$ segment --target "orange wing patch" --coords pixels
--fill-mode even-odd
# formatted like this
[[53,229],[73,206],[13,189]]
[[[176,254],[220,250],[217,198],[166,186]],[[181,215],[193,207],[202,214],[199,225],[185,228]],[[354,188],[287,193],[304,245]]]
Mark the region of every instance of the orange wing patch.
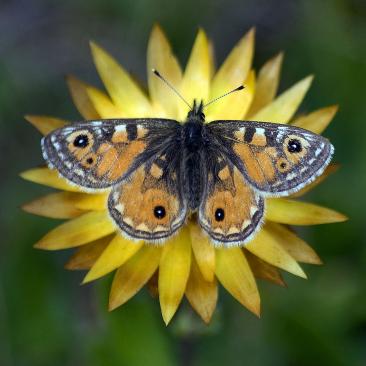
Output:
[[126,144],[118,144],[114,145],[107,143],[102,144],[99,148],[97,152],[98,159],[98,163],[96,171],[96,175],[99,177],[105,177],[106,179],[115,180],[122,176],[131,166],[137,156],[143,152],[146,146],[146,142],[137,140]]
[[273,151],[265,151],[268,149],[262,149],[258,151],[254,151],[249,145],[239,143],[235,143],[233,147],[234,151],[243,163],[247,173],[251,179],[256,183],[260,185],[265,185],[266,182],[274,180],[275,176],[275,170],[272,158],[272,155],[268,153]]
[[113,218],[121,229],[126,233],[134,238],[137,238],[154,241],[169,236],[178,228],[183,224],[186,214],[186,210],[180,198],[178,191],[169,191],[164,180],[159,179],[155,179],[153,175],[146,175],[145,166],[141,166],[132,176],[116,189],[111,192],[109,200],[109,209]]
[[259,226],[263,215],[263,201],[250,187],[245,181],[242,175],[237,168],[234,168],[230,177],[226,181],[220,182],[224,184],[213,183],[213,176],[209,176],[209,182],[212,186],[211,191],[208,193],[200,207],[199,216],[200,223],[210,236],[220,245],[224,245],[229,246],[236,242],[245,243]]

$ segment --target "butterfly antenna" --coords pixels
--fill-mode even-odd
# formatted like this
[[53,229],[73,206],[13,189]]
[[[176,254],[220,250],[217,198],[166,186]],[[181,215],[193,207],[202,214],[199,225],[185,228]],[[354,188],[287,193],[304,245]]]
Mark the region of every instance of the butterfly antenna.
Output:
[[237,91],[243,90],[246,87],[242,85],[241,85],[236,88],[218,97],[217,97],[204,105],[205,108],[211,104],[212,104],[220,99],[221,99]]
[[193,108],[184,98],[173,85],[168,82],[156,69],[152,69],[152,72],[166,84],[181,100],[191,109]]

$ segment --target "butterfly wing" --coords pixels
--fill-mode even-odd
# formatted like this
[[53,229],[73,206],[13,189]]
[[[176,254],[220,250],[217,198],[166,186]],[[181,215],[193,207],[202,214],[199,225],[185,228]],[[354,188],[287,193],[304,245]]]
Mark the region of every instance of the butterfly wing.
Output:
[[43,155],[50,168],[56,169],[61,175],[72,183],[88,189],[103,189],[113,186],[121,180],[144,161],[148,159],[163,147],[165,143],[177,133],[179,125],[175,120],[153,119],[118,119],[114,120],[87,121],[78,123],[53,131],[42,140],[42,147]]
[[112,189],[108,201],[108,208],[112,217],[120,229],[129,237],[136,239],[143,239],[148,241],[157,242],[162,241],[170,236],[183,225],[187,214],[187,203],[183,193],[181,181],[182,173],[182,152],[172,140],[170,145],[140,166],[118,185]]
[[311,132],[294,126],[252,121],[215,121],[207,124],[208,140],[222,150],[229,159],[241,172],[250,185],[255,189],[265,195],[284,196],[299,190],[319,176],[330,162],[334,149],[327,139]]
[[207,178],[204,192],[198,212],[199,223],[215,243],[219,246],[230,246],[247,242],[259,228],[263,218],[264,210],[264,199],[249,185],[248,185],[241,172],[230,162],[228,158],[216,150],[212,151],[208,154],[207,168]]

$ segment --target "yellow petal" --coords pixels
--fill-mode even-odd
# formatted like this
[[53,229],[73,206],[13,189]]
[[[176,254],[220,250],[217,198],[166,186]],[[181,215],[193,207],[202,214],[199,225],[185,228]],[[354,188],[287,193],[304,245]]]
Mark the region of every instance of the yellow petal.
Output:
[[148,99],[138,85],[118,63],[104,50],[93,42],[90,43],[95,64],[99,74],[108,92],[116,106],[123,110],[128,117],[139,117],[148,116],[150,113],[150,105]]
[[40,241],[35,244],[36,248],[48,250],[56,250],[69,248],[79,246],[109,235],[116,230],[114,225],[106,212],[90,212],[85,214],[60,225],[46,234]]
[[80,188],[76,186],[69,184],[65,179],[60,177],[56,170],[51,170],[45,167],[40,168],[36,168],[30,169],[19,174],[24,179],[36,183],[59,189],[67,191],[76,192],[80,192]]
[[242,106],[242,115],[238,118],[240,119],[244,119],[251,104],[254,96],[256,92],[256,82],[255,73],[252,69],[249,73],[247,78],[244,84],[245,85],[245,89],[242,94],[241,102]]
[[146,245],[130,259],[117,271],[112,284],[109,301],[109,310],[113,310],[127,301],[137,293],[153,275],[159,264],[161,253],[161,248],[150,245]]
[[192,249],[199,268],[203,276],[206,281],[214,281],[215,265],[215,250],[208,237],[204,234],[199,226],[195,223],[191,223],[189,226],[190,236],[192,245]]
[[244,250],[247,259],[251,269],[255,277],[261,279],[274,283],[281,286],[285,286],[285,282],[283,280],[279,270],[275,267],[262,260],[248,251],[249,250]]
[[210,321],[216,306],[218,294],[217,288],[217,284],[216,280],[211,281],[209,282],[204,279],[200,270],[196,262],[193,257],[191,265],[191,269],[185,293],[188,300],[193,308],[203,320],[207,325]]
[[221,284],[225,287],[228,292],[244,306],[258,316],[260,315],[260,298],[255,279],[243,252],[238,246],[234,248],[226,249],[216,249],[216,275]]
[[210,40],[208,40],[209,48],[209,53],[210,77],[211,80],[213,76],[214,76],[216,67],[215,66],[216,63],[214,46],[212,41]]
[[[213,99],[243,84],[247,78],[252,62],[254,50],[254,29],[251,29],[238,43],[230,53],[213,78],[210,93],[210,99]],[[212,105],[206,110],[208,120],[219,119],[238,119],[243,116],[247,107],[243,101],[243,94],[247,92],[245,90],[234,93],[224,98],[219,102]]]
[[279,123],[288,123],[298,108],[310,86],[314,76],[310,76],[305,78],[283,93],[279,96],[272,102],[264,107],[253,116],[252,119],[258,121],[263,121]]
[[330,175],[336,172],[340,168],[340,164],[330,164],[325,170],[322,175],[316,178],[313,182],[309,184],[299,191],[294,193],[289,196],[291,197],[300,197],[302,196],[313,189],[321,183]]
[[252,104],[248,113],[249,117],[253,115],[272,101],[277,93],[280,76],[280,74],[283,58],[283,54],[282,52],[265,63],[263,67],[260,69],[257,80],[255,96]]
[[107,208],[107,204],[108,194],[103,193],[101,194],[88,194],[80,195],[74,204],[79,209],[89,211],[89,210],[94,211],[99,211],[106,210]]
[[181,301],[184,294],[190,270],[191,258],[191,243],[189,235],[188,228],[184,227],[179,234],[164,244],[162,255],[159,268],[159,297],[161,310],[164,321],[167,325],[175,313]]
[[181,85],[182,77],[182,72],[179,64],[175,56],[172,52],[170,45],[165,35],[159,25],[155,25],[151,33],[148,45],[147,56],[147,71],[149,91],[152,100],[154,104],[159,104],[166,112],[166,117],[173,118],[178,116],[177,111],[177,103],[182,103],[179,99],[165,83],[160,80],[152,71],[152,69],[158,70],[163,77],[173,86],[178,87]]
[[143,243],[142,241],[134,242],[125,238],[119,233],[117,234],[107,247],[87,274],[82,283],[90,282],[105,275],[121,266],[135,254],[142,247]]
[[98,89],[91,87],[87,87],[87,93],[93,105],[97,112],[103,119],[118,118],[124,118],[128,116],[122,109],[117,107],[110,99],[107,95]]
[[83,211],[75,207],[75,201],[79,196],[84,194],[65,192],[61,192],[59,193],[55,193],[43,196],[23,205],[22,208],[26,212],[42,216],[58,219],[67,219],[74,218],[81,215]]
[[75,105],[79,112],[85,119],[90,120],[101,118],[99,114],[96,110],[87,92],[87,88],[91,86],[85,83],[70,74],[66,79],[72,99]]
[[[210,55],[208,39],[204,31],[200,29],[197,36],[192,50],[184,73],[181,88],[181,93],[186,100],[191,104],[195,98],[199,104],[201,100],[207,100],[209,92],[210,76]],[[183,104],[179,102],[180,112],[180,118],[184,119],[186,116],[189,108]]]
[[47,116],[29,115],[25,115],[25,119],[29,122],[36,128],[44,135],[46,135],[54,130],[62,127],[68,124],[69,122],[61,119]]
[[315,133],[320,134],[325,130],[334,117],[338,110],[338,105],[335,105],[317,110],[307,115],[296,118],[292,125],[306,129]]
[[330,209],[310,203],[281,198],[275,198],[273,199],[267,199],[266,218],[267,220],[290,225],[310,225],[340,222],[346,221],[347,217],[340,213]]
[[293,232],[288,229],[284,226],[279,224],[271,223],[267,223],[266,228],[268,231],[276,240],[296,261],[304,263],[315,264],[323,264],[319,257],[313,249],[304,241],[300,238]]
[[279,243],[277,240],[277,236],[273,236],[269,230],[264,226],[257,234],[246,246],[245,248],[253,254],[257,256],[268,263],[276,267],[280,268],[289,272],[299,277],[306,278],[306,275],[294,258],[291,257],[287,252]]
[[65,268],[69,270],[85,270],[90,269],[101,254],[110,242],[112,237],[108,236],[97,240],[80,247],[75,252],[69,259],[65,265]]

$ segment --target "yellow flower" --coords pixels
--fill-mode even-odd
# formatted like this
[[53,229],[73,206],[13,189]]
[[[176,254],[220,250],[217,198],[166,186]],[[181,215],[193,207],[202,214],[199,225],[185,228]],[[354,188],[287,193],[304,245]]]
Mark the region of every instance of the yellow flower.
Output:
[[[111,310],[125,303],[143,287],[147,285],[153,294],[158,295],[164,321],[168,325],[185,295],[193,308],[205,322],[209,322],[216,306],[218,282],[244,306],[258,316],[260,312],[260,298],[255,278],[261,278],[280,285],[284,284],[279,270],[284,270],[302,278],[307,278],[299,263],[321,264],[320,259],[314,251],[286,225],[311,225],[345,221],[345,216],[327,208],[293,199],[304,194],[338,168],[332,164],[314,183],[288,198],[266,198],[266,216],[264,226],[251,242],[243,248],[219,249],[214,247],[195,222],[191,221],[172,239],[164,245],[159,247],[139,242],[130,242],[118,233],[106,210],[106,194],[83,193],[78,187],[69,184],[54,171],[47,168],[37,168],[26,171],[21,174],[24,179],[61,190],[35,200],[22,207],[28,212],[57,219],[68,220],[45,235],[35,246],[42,249],[52,250],[77,248],[66,265],[69,270],[89,270],[83,282],[89,282],[116,270],[110,294],[109,306]],[[218,119],[245,119],[289,123],[321,134],[338,110],[336,106],[327,107],[294,119],[294,115],[311,84],[312,76],[305,78],[280,95],[276,97],[283,55],[279,54],[270,60],[259,70],[257,77],[252,67],[254,40],[254,30],[250,30],[238,43],[219,69],[215,71],[212,46],[203,30],[199,30],[186,68],[183,72],[162,30],[156,25],[151,34],[147,54],[148,96],[140,87],[110,55],[95,43],[91,43],[92,53],[97,70],[106,88],[107,93],[85,83],[71,76],[67,79],[73,101],[84,119],[140,117],[165,117],[185,120],[187,108],[151,71],[152,67],[158,69],[181,93],[190,103],[194,99],[208,100],[224,93],[242,83],[246,85],[245,92],[233,94],[212,105],[206,112],[208,121]],[[42,116],[29,116],[25,118],[44,134],[69,122],[57,118]]]

